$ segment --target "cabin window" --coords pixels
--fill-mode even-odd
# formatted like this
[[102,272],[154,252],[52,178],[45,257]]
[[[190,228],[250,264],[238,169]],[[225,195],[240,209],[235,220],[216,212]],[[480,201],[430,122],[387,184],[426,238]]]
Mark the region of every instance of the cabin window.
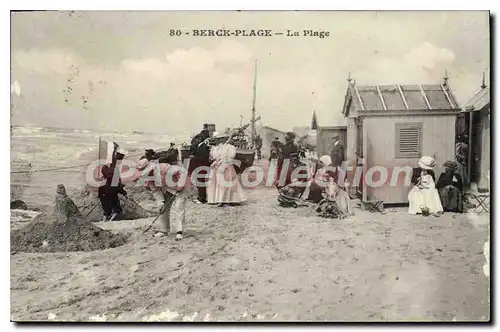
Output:
[[422,154],[422,123],[396,123],[395,144],[395,158],[420,158]]

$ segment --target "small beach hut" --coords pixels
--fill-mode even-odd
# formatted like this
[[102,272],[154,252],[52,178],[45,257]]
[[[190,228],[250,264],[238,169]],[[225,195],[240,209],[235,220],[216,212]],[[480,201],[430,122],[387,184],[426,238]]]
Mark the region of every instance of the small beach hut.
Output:
[[[363,165],[363,173],[357,191],[363,202],[394,204],[408,203],[407,196],[410,189],[409,182],[411,174],[411,168],[416,167],[420,157],[427,155],[435,157],[437,166],[435,172],[437,177],[443,170],[442,164],[448,160],[454,160],[455,148],[455,121],[460,109],[445,77],[443,84],[419,85],[381,85],[359,86],[349,78],[342,114],[348,119],[346,155],[350,166],[361,161]],[[351,182],[353,186],[359,184]]]
[[476,183],[479,191],[489,191],[489,186],[490,156],[491,152],[490,145],[490,88],[485,85],[485,78],[483,75],[483,83],[480,90],[468,101],[462,111],[464,115],[465,123],[465,131],[469,137],[469,153],[467,165],[468,177],[472,183]]

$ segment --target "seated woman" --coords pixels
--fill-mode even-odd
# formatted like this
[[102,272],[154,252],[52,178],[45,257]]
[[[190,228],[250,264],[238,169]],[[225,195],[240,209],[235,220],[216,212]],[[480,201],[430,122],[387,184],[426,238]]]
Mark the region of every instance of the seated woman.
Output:
[[418,168],[413,170],[412,181],[413,186],[408,195],[409,205],[409,214],[423,214],[425,215],[430,214],[437,215],[443,212],[443,208],[441,202],[438,191],[435,187],[435,176],[433,170],[435,166],[435,161],[433,157],[425,156],[418,161]]
[[317,211],[320,216],[328,218],[337,218],[342,219],[354,215],[352,207],[350,198],[347,192],[342,189],[341,187],[331,180],[323,194],[324,199],[320,202]]
[[[335,176],[333,171],[326,168],[331,164],[331,157],[326,155],[321,157],[316,167],[315,176],[310,178],[306,178],[294,179],[291,183],[284,187],[279,189],[279,195],[278,200],[282,206],[297,206],[296,201],[304,200],[309,202],[318,203],[323,199],[323,195],[324,194],[329,182],[334,180]],[[306,172],[304,168],[304,172],[297,172],[305,174]]]
[[337,178],[333,167],[328,168],[332,163],[331,157],[327,155],[323,155],[319,160],[316,166],[315,175],[313,179],[311,179],[303,194],[303,198],[309,201],[317,203],[323,199],[323,193],[325,193],[326,188],[331,181],[336,182]]
[[447,212],[463,213],[464,209],[463,194],[463,184],[462,179],[459,174],[456,173],[458,168],[456,163],[452,161],[448,161],[444,163],[445,172],[441,174],[438,181],[436,185],[436,189],[438,190],[440,196],[444,211]]

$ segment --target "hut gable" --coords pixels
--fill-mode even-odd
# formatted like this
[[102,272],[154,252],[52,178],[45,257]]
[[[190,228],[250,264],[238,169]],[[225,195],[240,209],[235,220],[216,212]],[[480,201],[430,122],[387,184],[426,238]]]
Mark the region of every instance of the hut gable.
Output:
[[354,84],[349,84],[346,94],[343,111],[344,117],[352,117],[359,113],[368,112],[373,115],[375,115],[386,112],[390,112],[410,110],[415,111],[457,111],[459,107],[451,91],[447,85],[440,84],[424,85],[386,85],[364,86],[358,86]]
[[354,97],[356,94],[352,84],[349,84],[346,94],[343,108],[342,113],[345,117],[355,117],[357,114],[356,110],[361,109],[361,105],[359,103],[359,99],[355,99]]
[[486,107],[490,105],[490,89],[489,87],[485,87],[480,90],[469,100],[465,106],[465,110],[468,111],[479,111]]

